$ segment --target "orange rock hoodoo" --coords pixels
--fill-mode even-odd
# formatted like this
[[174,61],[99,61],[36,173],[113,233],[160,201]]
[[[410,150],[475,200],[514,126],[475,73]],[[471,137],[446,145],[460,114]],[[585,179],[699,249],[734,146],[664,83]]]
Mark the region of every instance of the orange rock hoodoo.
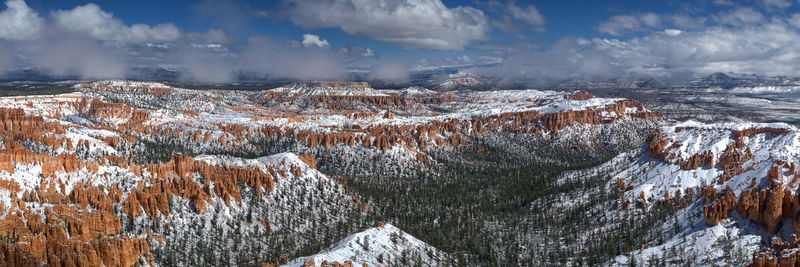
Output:
[[793,237],[790,241],[786,242],[779,238],[775,238],[771,240],[770,247],[762,249],[753,255],[752,262],[752,266],[757,267],[791,266],[795,266],[800,264],[800,244],[800,237]]
[[[132,191],[123,204],[123,212],[135,217],[140,214],[141,209],[150,216],[155,216],[159,214],[168,215],[170,211],[168,199],[172,196],[176,196],[191,200],[197,213],[205,212],[207,202],[211,199],[212,194],[221,198],[227,202],[232,200],[241,201],[241,191],[237,184],[242,183],[251,186],[259,196],[263,190],[270,191],[274,189],[274,181],[272,175],[257,169],[215,165],[211,165],[201,161],[196,161],[190,157],[183,155],[177,155],[171,161],[164,164],[147,165],[146,169],[157,177],[151,186],[141,185]],[[205,184],[201,185],[187,178],[195,173],[201,175],[207,180]]]
[[133,266],[139,264],[141,259],[147,262],[152,262],[153,258],[150,254],[149,247],[145,239],[118,236],[121,230],[120,219],[116,216],[106,211],[92,211],[80,210],[74,206],[59,204],[44,209],[44,216],[22,206],[16,204],[9,208],[17,210],[0,219],[0,237],[13,242],[0,242],[0,265],[9,266],[38,266],[44,264],[55,266]]

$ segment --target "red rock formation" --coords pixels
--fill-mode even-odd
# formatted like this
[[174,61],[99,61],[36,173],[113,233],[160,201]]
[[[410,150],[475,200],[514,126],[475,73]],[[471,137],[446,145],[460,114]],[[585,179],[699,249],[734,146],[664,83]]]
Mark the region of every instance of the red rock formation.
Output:
[[[243,183],[249,185],[259,194],[264,190],[270,191],[274,189],[274,181],[272,175],[253,168],[246,168],[229,166],[211,165],[201,161],[196,161],[190,157],[183,155],[177,155],[169,163],[149,165],[145,168],[157,177],[152,186],[139,186],[131,192],[123,203],[122,211],[134,217],[138,216],[142,210],[149,216],[168,215],[170,211],[168,198],[176,196],[191,200],[196,212],[201,213],[205,211],[207,202],[211,200],[211,194],[220,197],[227,202],[232,200],[241,201],[241,192],[238,184]],[[199,174],[207,180],[206,184],[201,186],[192,180],[188,179],[192,174]],[[212,191],[209,182],[215,183]]]
[[0,265],[7,266],[38,266],[42,265],[63,266],[133,266],[140,263],[140,257],[149,262],[153,260],[146,241],[140,238],[112,237],[118,235],[121,229],[119,218],[106,211],[95,211],[81,210],[74,206],[57,204],[49,208],[45,208],[43,218],[35,212],[19,206],[17,212],[22,213],[22,217],[12,214],[7,215],[0,220],[0,236],[12,239],[17,242],[0,242]]
[[765,127],[763,128],[749,128],[744,130],[738,131],[732,131],[732,134],[735,139],[740,140],[744,137],[747,136],[751,137],[758,134],[769,133],[773,135],[780,135],[789,133],[789,130],[782,128],[777,128]]
[[593,98],[593,95],[586,91],[581,90],[574,93],[566,95],[565,98],[569,100],[587,100]]
[[785,216],[791,218],[793,214],[783,214],[784,195],[785,193],[782,186],[776,186],[772,188],[760,189],[754,188],[750,190],[745,190],[740,194],[737,207],[740,214],[744,217],[749,218],[755,222],[765,225],[768,231],[775,233],[779,228],[781,222],[781,218]]
[[[733,211],[736,205],[736,196],[733,191],[727,188],[719,195],[714,196],[713,202],[709,205],[703,206],[703,216],[706,223],[711,226],[716,225],[723,219],[727,218],[730,212]],[[712,190],[706,190],[708,196],[708,192],[712,192]]]
[[392,113],[388,110],[386,110],[383,116],[384,119],[394,119],[394,117]]
[[771,240],[771,244],[769,248],[765,248],[757,252],[753,255],[752,262],[752,266],[795,266],[800,263],[800,253],[797,248],[800,247],[800,240],[795,236],[791,241],[785,242],[779,238],[775,238]]
[[315,160],[314,156],[308,154],[304,154],[299,156],[299,159],[309,166],[310,167],[314,169],[316,169],[317,163],[316,158]]

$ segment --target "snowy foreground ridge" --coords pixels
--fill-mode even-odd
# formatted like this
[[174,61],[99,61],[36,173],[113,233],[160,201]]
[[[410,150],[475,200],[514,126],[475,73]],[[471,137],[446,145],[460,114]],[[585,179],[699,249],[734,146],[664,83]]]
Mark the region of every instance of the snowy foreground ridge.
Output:
[[355,266],[361,266],[365,263],[369,266],[396,266],[407,265],[413,262],[428,265],[444,264],[446,259],[442,252],[405,232],[389,224],[382,224],[377,227],[371,228],[359,233],[349,236],[338,243],[314,255],[298,258],[282,266],[319,266],[336,263],[340,264],[351,263]]

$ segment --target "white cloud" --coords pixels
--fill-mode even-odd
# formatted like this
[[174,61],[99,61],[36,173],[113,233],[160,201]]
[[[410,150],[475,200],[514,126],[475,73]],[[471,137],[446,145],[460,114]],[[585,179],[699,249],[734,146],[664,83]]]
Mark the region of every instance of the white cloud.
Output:
[[11,59],[9,56],[9,54],[4,47],[0,46],[0,75],[4,74],[7,70],[8,71],[11,66]]
[[733,28],[718,26],[697,31],[683,32],[678,35],[652,34],[624,41],[613,39],[592,39],[595,49],[611,56],[618,65],[623,67],[627,72],[645,75],[670,75],[682,72],[700,73],[725,72],[753,73],[771,75],[798,75],[800,68],[796,63],[800,54],[800,45],[796,41],[800,37],[800,33],[780,22]]
[[681,30],[675,29],[666,29],[665,28],[664,33],[670,36],[676,36],[681,34],[682,32]]
[[185,39],[193,43],[221,44],[228,43],[229,39],[227,35],[224,31],[216,29],[210,29],[205,32],[189,32],[184,35]]
[[529,5],[525,7],[519,7],[514,0],[508,2],[507,8],[513,18],[520,20],[526,23],[530,26],[537,28],[543,27],[545,23],[545,18],[534,5]]
[[181,75],[181,79],[197,82],[210,83],[222,83],[235,81],[235,69],[236,65],[231,58],[226,55],[207,50],[202,47],[196,47],[194,48],[186,49],[179,51],[175,59],[183,68]]
[[619,15],[613,16],[606,21],[601,23],[596,29],[600,32],[615,36],[619,36],[630,33],[642,31],[659,26],[661,22],[660,16],[654,13],[643,13],[645,14],[625,15]]
[[327,40],[322,40],[318,35],[310,34],[304,34],[303,36],[302,45],[306,47],[313,46],[315,46],[319,48],[329,47],[330,46]]
[[791,6],[792,2],[788,0],[761,0],[762,4],[768,8],[787,8]]
[[797,28],[800,28],[800,13],[797,13],[788,18],[788,23],[793,26]]
[[375,80],[398,81],[406,81],[410,78],[409,71],[409,66],[401,61],[395,60],[383,60],[370,74],[370,79]]
[[359,60],[363,58],[376,57],[377,53],[372,48],[368,47],[360,47],[353,45],[348,45],[343,47],[339,48],[339,51],[343,56],[352,60]]
[[696,29],[701,28],[705,26],[708,19],[707,17],[699,16],[691,16],[684,14],[676,14],[669,16],[667,20],[672,23],[673,26],[686,29]]
[[46,73],[55,77],[75,76],[85,79],[123,78],[128,69],[124,53],[112,47],[103,46],[92,40],[88,40],[75,36],[56,34],[58,35],[49,35],[36,42],[29,42],[25,45],[17,48],[18,52],[32,64],[36,66]]
[[505,54],[503,62],[496,68],[488,69],[486,74],[496,76],[508,81],[523,80],[542,83],[566,79],[618,79],[651,77],[658,78],[678,79],[717,72],[727,72],[793,76],[800,75],[800,37],[800,14],[784,19],[773,18],[769,20],[758,19],[740,14],[756,14],[745,10],[733,10],[716,16],[713,20],[717,24],[693,29],[683,29],[667,28],[632,38],[625,39],[607,38],[596,38],[589,40],[578,38],[566,38],[543,50],[530,46],[515,47]]
[[349,34],[357,36],[364,36],[410,48],[440,49],[445,50],[461,49],[473,40],[484,39],[490,29],[487,16],[480,10],[470,7],[459,7],[448,8],[439,0],[304,0],[287,0],[287,8],[285,12],[291,22],[304,28],[338,28]]
[[102,10],[98,5],[90,3],[82,6],[78,6],[70,10],[57,10],[51,14],[56,25],[69,31],[84,33],[89,35],[99,40],[140,43],[149,42],[164,42],[173,41],[181,37],[181,32],[179,28],[171,23],[161,24],[153,26],[142,24],[135,24],[129,27],[110,13]]
[[255,72],[266,78],[283,78],[305,80],[320,80],[339,79],[345,76],[346,70],[342,56],[332,49],[322,49],[282,43],[266,37],[253,37],[248,40],[241,53],[239,65],[249,71]]
[[499,1],[488,1],[485,6],[503,15],[499,15],[494,19],[492,20],[492,24],[501,30],[522,37],[524,30],[529,29],[539,32],[544,32],[546,20],[545,18],[534,5],[518,6],[515,0],[511,0],[502,5]]
[[749,24],[759,23],[764,21],[764,16],[759,12],[751,8],[747,7],[740,7],[742,8],[737,8],[729,12],[725,12],[718,15],[714,17],[714,20],[721,24],[727,24],[733,26],[739,26]]
[[44,20],[34,11],[28,7],[24,0],[7,0],[5,3],[7,9],[1,12],[0,13],[0,38],[12,40],[22,40],[33,39],[39,36],[44,24]]

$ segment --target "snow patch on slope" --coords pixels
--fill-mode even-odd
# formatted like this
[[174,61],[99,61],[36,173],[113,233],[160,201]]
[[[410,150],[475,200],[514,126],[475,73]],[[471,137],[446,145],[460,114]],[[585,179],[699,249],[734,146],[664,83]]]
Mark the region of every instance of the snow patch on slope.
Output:
[[314,255],[298,258],[282,266],[302,266],[313,261],[313,266],[322,266],[323,262],[343,264],[350,261],[357,267],[365,263],[370,266],[394,266],[396,262],[401,263],[405,257],[405,265],[412,266],[432,266],[439,265],[447,260],[446,255],[435,248],[390,224],[385,224],[348,236],[338,243]]

